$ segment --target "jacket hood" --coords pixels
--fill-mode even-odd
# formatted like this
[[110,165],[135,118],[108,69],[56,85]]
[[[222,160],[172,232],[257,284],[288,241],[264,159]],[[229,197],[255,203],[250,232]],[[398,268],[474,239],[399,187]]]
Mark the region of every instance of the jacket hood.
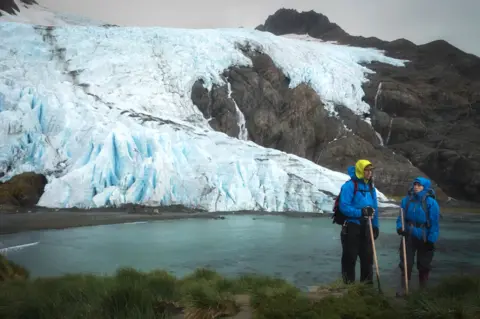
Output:
[[347,172],[351,179],[353,179],[358,180],[358,179],[355,174],[355,166],[349,166],[347,170]]
[[413,187],[414,183],[418,183],[424,187],[423,191],[419,192],[421,193],[415,194],[417,195],[421,197],[427,193],[428,192],[433,192],[433,189],[431,189],[431,182],[429,179],[422,177],[419,177],[415,178],[411,185],[411,193],[414,194],[413,189]]
[[364,171],[365,167],[370,166],[372,166],[372,163],[370,161],[361,159],[356,162],[355,166],[352,166],[348,167],[347,172],[351,179],[356,180],[364,180]]

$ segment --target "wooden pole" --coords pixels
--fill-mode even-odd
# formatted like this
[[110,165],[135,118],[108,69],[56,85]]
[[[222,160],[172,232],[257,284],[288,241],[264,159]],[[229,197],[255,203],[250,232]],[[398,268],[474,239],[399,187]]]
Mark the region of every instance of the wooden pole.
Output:
[[[403,255],[404,273],[405,289],[405,293],[407,296],[409,291],[408,284],[408,275],[407,262],[406,247],[406,243],[405,236],[402,236],[402,245]],[[404,218],[404,213],[402,208],[400,208],[400,214],[402,229],[402,231],[405,231]]]
[[381,292],[380,277],[379,271],[378,260],[376,252],[375,242],[374,238],[372,222],[372,217],[369,217],[369,221],[370,235],[372,245],[373,255],[375,265],[376,269],[376,275],[378,286],[379,292]]

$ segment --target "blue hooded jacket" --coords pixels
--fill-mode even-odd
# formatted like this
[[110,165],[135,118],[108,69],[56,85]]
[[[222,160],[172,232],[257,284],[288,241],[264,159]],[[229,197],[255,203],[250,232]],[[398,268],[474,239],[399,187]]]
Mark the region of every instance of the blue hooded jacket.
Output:
[[[372,226],[379,229],[378,208],[377,194],[374,186],[371,193],[370,191],[370,183],[366,183],[363,178],[357,178],[355,171],[355,166],[350,166],[347,171],[352,180],[348,181],[342,186],[339,201],[339,209],[347,218],[346,222],[360,224],[360,220],[362,216],[362,207],[371,206],[375,211],[374,217],[372,219]],[[357,181],[357,191],[354,198],[353,195],[355,186],[353,180]]]
[[[415,224],[425,224],[427,216],[424,210],[421,200],[429,192],[434,193],[433,189],[431,189],[431,183],[429,179],[422,177],[418,177],[412,182],[412,187],[409,191],[409,195],[402,199],[401,206],[404,212],[405,226],[405,230],[415,237],[423,240],[425,234],[425,239],[429,242],[434,243],[437,241],[439,234],[439,223],[440,209],[436,200],[431,197],[426,197],[425,200],[429,215],[430,228],[415,227],[417,225],[408,225],[409,221]],[[413,184],[417,182],[425,188],[416,195],[413,191]],[[402,225],[400,216],[398,216],[396,225],[397,229],[401,229]],[[406,207],[409,200],[410,200],[408,211]]]

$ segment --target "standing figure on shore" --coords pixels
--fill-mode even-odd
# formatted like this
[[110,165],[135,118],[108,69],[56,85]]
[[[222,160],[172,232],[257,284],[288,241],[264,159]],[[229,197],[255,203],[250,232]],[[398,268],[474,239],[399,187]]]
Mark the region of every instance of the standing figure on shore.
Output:
[[[431,187],[431,183],[429,179],[422,177],[417,177],[413,182],[407,196],[402,199],[401,206],[403,210],[404,222],[403,220],[404,230],[402,230],[402,224],[401,215],[397,219],[396,228],[399,235],[405,237],[406,258],[408,282],[410,281],[414,260],[416,254],[416,264],[419,275],[419,282],[421,289],[426,286],[429,276],[435,248],[435,244],[439,235],[439,223],[440,209],[435,197],[435,193]],[[403,252],[400,245],[400,261],[399,266],[401,270],[401,283],[402,291],[396,294],[400,296],[405,295],[405,278],[404,259]]]
[[379,237],[378,205],[376,189],[373,184],[373,171],[374,167],[370,161],[361,159],[357,161],[355,165],[348,168],[348,173],[351,179],[344,183],[333,209],[334,213],[333,218],[335,223],[342,225],[341,233],[342,253],[341,264],[342,272],[342,276],[345,283],[351,283],[355,281],[355,269],[358,256],[360,259],[360,282],[373,283],[373,244],[371,239],[370,228],[368,223],[372,222],[374,241]]

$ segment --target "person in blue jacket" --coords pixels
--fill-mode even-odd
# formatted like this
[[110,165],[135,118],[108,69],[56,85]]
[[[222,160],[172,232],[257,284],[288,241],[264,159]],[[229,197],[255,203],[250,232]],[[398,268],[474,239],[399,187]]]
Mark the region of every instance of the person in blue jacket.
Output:
[[[422,177],[417,177],[413,182],[407,196],[402,199],[401,204],[404,214],[404,230],[402,230],[402,223],[400,215],[397,219],[396,228],[398,234],[405,237],[408,281],[410,280],[415,256],[416,254],[416,264],[419,275],[419,283],[422,288],[426,286],[431,268],[431,263],[434,255],[435,245],[439,235],[439,225],[440,209],[435,197],[435,193],[431,187],[431,183],[429,179]],[[404,294],[405,290],[405,275],[402,246],[400,244],[400,263],[402,292],[399,294]]]
[[355,270],[357,258],[360,257],[360,281],[371,284],[373,277],[373,251],[369,223],[370,218],[373,227],[374,239],[378,239],[379,233],[378,205],[376,189],[373,184],[373,171],[374,167],[370,161],[364,159],[357,161],[355,165],[348,168],[348,173],[351,179],[342,185],[339,200],[339,208],[345,219],[341,232],[342,254],[341,262],[342,272],[342,276],[345,283],[351,283],[355,281]]

